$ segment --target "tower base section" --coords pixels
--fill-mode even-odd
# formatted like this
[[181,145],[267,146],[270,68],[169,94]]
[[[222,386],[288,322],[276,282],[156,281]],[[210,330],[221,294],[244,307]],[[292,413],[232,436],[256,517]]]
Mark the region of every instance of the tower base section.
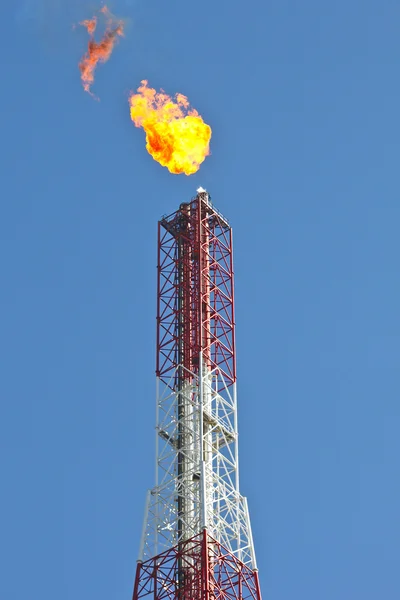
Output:
[[224,548],[204,531],[200,534],[144,562],[138,562],[133,595],[134,600],[261,600],[260,590],[257,571],[252,570]]

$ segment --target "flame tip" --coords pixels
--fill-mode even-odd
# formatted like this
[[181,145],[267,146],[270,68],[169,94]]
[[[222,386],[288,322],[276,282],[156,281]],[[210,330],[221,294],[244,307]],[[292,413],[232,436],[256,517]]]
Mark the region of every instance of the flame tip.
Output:
[[93,16],[91,19],[87,19],[79,24],[85,26],[90,37],[88,44],[88,50],[78,65],[81,72],[81,78],[84,90],[90,93],[90,87],[94,81],[94,72],[99,62],[105,63],[110,57],[115,44],[118,40],[118,36],[124,36],[124,21],[113,16],[105,4],[99,11],[106,16],[106,29],[100,41],[96,42],[94,38],[94,34],[97,26],[97,17]]

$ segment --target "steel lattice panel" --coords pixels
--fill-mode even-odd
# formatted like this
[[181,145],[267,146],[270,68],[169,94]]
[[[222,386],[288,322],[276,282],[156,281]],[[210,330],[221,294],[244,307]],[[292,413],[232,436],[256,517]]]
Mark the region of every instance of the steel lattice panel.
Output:
[[158,600],[261,600],[257,571],[252,570],[227,551],[215,540],[204,532],[180,544],[143,563],[138,563],[134,590],[133,595],[133,600],[141,600],[147,598]]

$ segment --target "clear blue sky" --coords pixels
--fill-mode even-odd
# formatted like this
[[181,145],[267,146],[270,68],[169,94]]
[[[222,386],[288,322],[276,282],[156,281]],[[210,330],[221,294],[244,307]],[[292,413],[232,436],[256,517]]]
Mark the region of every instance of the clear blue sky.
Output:
[[[400,517],[399,438],[400,280],[399,270],[400,4],[392,0],[336,0],[205,1],[117,0],[110,5],[116,14],[128,17],[127,33],[109,62],[98,70],[94,90],[102,99],[98,103],[82,91],[77,65],[88,40],[84,30],[72,30],[72,24],[93,14],[93,0],[18,0],[3,7],[0,171],[1,175],[0,464],[0,598],[6,600],[128,600],[131,594],[146,489],[153,484],[156,223],[159,217],[192,197],[201,184],[234,227],[242,490],[249,499],[264,600],[397,600],[400,596],[399,563]],[[146,153],[143,133],[130,123],[127,97],[145,77],[153,87],[186,94],[213,129],[212,154],[193,177],[172,176]]]

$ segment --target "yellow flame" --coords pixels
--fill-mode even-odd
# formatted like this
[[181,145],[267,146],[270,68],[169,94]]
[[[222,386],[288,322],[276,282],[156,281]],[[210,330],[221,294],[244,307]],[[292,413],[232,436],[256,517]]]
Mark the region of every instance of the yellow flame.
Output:
[[188,175],[197,172],[201,164],[210,153],[209,146],[212,131],[195,109],[190,109],[188,99],[183,95],[179,93],[175,95],[175,101],[162,91],[158,93],[153,89],[148,87],[148,82],[144,79],[136,94],[132,94],[129,100],[131,117],[136,127],[143,127],[146,134],[146,148],[153,158],[172,173],[177,174],[184,173]]

